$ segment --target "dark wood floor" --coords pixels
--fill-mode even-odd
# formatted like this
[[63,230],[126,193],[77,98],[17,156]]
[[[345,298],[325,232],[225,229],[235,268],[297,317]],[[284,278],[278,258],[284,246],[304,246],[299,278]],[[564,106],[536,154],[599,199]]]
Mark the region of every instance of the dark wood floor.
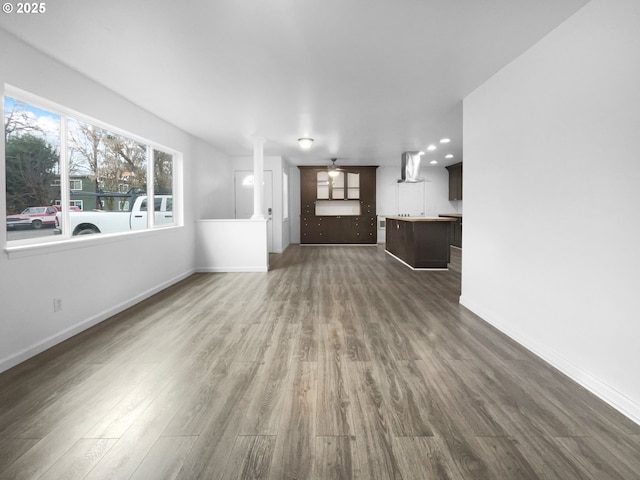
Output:
[[358,479],[640,479],[640,428],[460,306],[460,252],[455,250],[449,272],[414,272],[384,253],[382,247],[290,247],[284,254],[272,256],[270,273],[197,274],[131,309],[17,367],[0,375],[0,479],[234,479],[239,478]]

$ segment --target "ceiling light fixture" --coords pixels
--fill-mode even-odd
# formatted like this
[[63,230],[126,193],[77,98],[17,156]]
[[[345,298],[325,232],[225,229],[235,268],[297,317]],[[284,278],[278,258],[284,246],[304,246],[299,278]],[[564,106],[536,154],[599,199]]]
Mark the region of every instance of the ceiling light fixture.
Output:
[[452,154],[448,154],[444,157],[448,159],[455,157],[454,156],[453,154]]
[[431,160],[430,163],[432,165],[436,165],[438,163],[437,160]]
[[449,138],[442,138],[441,140],[440,138],[440,143],[444,143],[443,144],[451,142]]
[[328,175],[331,177],[336,177],[340,174],[339,173],[337,166],[335,164],[337,158],[332,158],[331,161],[332,161],[332,165],[328,167]]
[[305,150],[310,149],[312,145],[314,140],[312,138],[308,137],[303,137],[298,139],[299,147]]
[[432,144],[433,145],[429,145],[427,148],[428,151],[433,151],[437,149],[437,147],[436,146]]

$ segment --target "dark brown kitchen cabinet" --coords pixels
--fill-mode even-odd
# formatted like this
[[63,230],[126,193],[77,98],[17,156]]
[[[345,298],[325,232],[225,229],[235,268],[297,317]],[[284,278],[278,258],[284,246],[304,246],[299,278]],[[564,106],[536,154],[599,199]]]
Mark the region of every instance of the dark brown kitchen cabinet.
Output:
[[449,245],[450,223],[455,220],[451,218],[422,217],[386,217],[386,250],[394,256],[413,268],[427,268],[442,269],[447,268],[450,260],[450,250]]
[[[301,244],[377,244],[376,189],[376,166],[343,167],[342,174],[335,181],[327,176],[327,166],[314,167],[300,166],[301,204],[300,238]],[[350,214],[337,214],[333,215],[317,214],[316,207],[321,204],[324,210],[349,205]]]
[[439,214],[439,217],[449,217],[454,219],[455,221],[451,223],[450,234],[450,245],[460,248],[462,247],[462,214]]
[[462,200],[462,196],[463,190],[462,186],[463,184],[463,166],[462,162],[460,162],[446,167],[449,173],[449,200]]
[[322,217],[318,217],[314,215],[304,214],[301,215],[301,243],[327,243],[327,221]]

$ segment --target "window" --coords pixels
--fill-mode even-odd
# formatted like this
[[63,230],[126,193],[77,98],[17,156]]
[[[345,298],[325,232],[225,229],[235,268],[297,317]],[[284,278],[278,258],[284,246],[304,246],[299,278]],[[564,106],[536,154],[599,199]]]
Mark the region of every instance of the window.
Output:
[[[8,242],[30,239],[21,243],[37,243],[60,232],[63,238],[86,233],[116,233],[176,224],[174,214],[174,183],[178,153],[87,118],[7,86],[5,100],[5,114],[7,237]],[[57,215],[25,213],[26,208],[46,206],[59,206]],[[153,198],[153,215],[147,213],[147,198]],[[68,191],[61,185],[69,185]],[[95,209],[105,212],[96,214]]]
[[60,116],[54,112],[28,104],[12,97],[4,97],[5,125],[6,225],[8,241],[53,236],[56,214],[47,212],[47,206],[55,205],[55,200],[60,198],[61,193],[60,174],[60,151],[61,147],[60,128]]

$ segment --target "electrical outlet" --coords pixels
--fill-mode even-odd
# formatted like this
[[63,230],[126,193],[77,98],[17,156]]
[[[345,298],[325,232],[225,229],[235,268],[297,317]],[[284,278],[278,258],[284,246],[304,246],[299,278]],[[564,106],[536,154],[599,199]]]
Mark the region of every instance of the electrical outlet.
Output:
[[53,301],[53,310],[54,312],[58,312],[62,310],[62,299],[56,298],[54,298]]

